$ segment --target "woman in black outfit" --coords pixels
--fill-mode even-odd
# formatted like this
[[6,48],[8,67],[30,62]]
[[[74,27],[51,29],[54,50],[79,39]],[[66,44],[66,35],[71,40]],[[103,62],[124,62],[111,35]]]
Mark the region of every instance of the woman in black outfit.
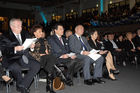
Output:
[[126,35],[127,40],[125,42],[125,50],[127,54],[128,58],[128,59],[130,62],[134,61],[135,56],[137,56],[136,53],[136,48],[132,40],[133,36],[132,38],[132,34],[133,33],[130,32],[126,33]]
[[126,61],[127,61],[126,57],[125,44],[124,45],[125,41],[124,38],[122,34],[120,34],[117,39],[116,42],[117,45],[120,50],[121,48],[122,52],[121,51],[122,56],[121,54],[122,58],[123,66],[126,66]]
[[98,53],[105,57],[106,61],[106,66],[109,74],[109,78],[112,80],[116,80],[115,76],[113,74],[114,70],[116,73],[118,70],[117,71],[113,63],[113,59],[111,53],[110,52],[106,50],[102,50],[101,47],[101,42],[100,44],[98,40],[97,42],[98,33],[97,30],[92,30],[91,32],[90,30],[90,35],[91,37],[89,41],[88,41],[90,46],[94,49],[99,50],[101,51]]
[[[42,36],[44,36],[44,32],[42,32],[42,26],[38,25],[34,25],[31,30],[31,34],[33,35],[33,38],[37,38],[37,42],[36,40],[34,47],[35,45],[34,49],[31,49],[30,53],[32,56],[33,57],[39,62],[40,62],[41,67],[43,68],[47,75],[47,84],[46,88],[48,92],[48,89],[51,93],[55,93],[53,90],[52,85],[51,85],[53,81],[51,81],[55,78],[54,74],[55,76],[54,69],[54,63],[55,65],[57,61],[55,60],[57,60],[56,57],[53,56],[50,51],[50,47],[45,37]],[[49,85],[51,86],[48,86]]]

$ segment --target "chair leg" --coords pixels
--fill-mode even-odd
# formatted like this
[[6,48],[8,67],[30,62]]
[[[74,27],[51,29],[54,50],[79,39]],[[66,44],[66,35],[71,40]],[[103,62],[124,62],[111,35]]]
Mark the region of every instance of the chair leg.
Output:
[[114,61],[114,65],[116,66],[117,64],[116,60],[117,62],[116,57],[116,56],[113,57]]
[[138,68],[137,64],[138,66],[137,61],[137,57],[135,56],[134,60],[135,58],[136,69]]
[[35,89],[39,88],[38,87],[38,75],[35,75],[34,78],[35,85]]
[[53,89],[53,78],[50,74],[50,77],[47,73],[46,81],[47,79],[46,86],[46,92],[55,93],[56,93]]
[[[10,93],[10,84],[7,84],[6,82],[6,92],[9,93]],[[9,71],[10,70],[6,70],[6,75],[9,76],[10,76]]]
[[10,84],[6,84],[6,93],[10,93]]

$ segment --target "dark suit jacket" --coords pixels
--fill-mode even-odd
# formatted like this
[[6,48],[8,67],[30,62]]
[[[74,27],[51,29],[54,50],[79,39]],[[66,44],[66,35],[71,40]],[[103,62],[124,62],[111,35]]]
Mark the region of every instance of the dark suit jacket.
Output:
[[51,53],[57,57],[58,59],[61,55],[69,53],[69,51],[70,51],[68,47],[68,43],[67,43],[65,38],[63,36],[62,38],[64,45],[62,45],[62,44],[56,35],[51,36],[48,40],[49,45],[50,44],[51,49]]
[[112,52],[116,49],[113,48],[113,44],[108,40],[106,43],[106,48],[104,48]]
[[104,49],[107,50],[107,44],[108,40],[104,40],[102,41],[103,43]]
[[133,40],[136,47],[140,47],[140,37],[138,36],[136,36]]
[[98,42],[96,40],[96,46],[95,44],[92,40],[91,38],[88,42],[91,47],[92,48],[97,50],[101,50],[101,46],[103,46]]
[[[14,32],[10,31],[9,32],[6,36],[9,41],[10,46],[6,46],[4,50],[4,55],[5,55],[3,59],[4,59],[3,62],[3,66],[6,67],[7,67],[11,64],[15,62],[19,63],[20,65],[19,61],[21,58],[23,54],[27,56],[29,58],[34,58],[30,56],[29,53],[29,49],[24,50],[24,52],[22,51],[15,53],[14,48],[16,46],[20,45],[17,39],[13,33]],[[22,42],[23,44],[26,38],[30,38],[30,36],[28,32],[23,31],[22,30],[21,35]]]
[[126,40],[125,43],[125,50],[128,52],[132,51],[130,50],[134,48],[133,47],[132,43],[128,40]]

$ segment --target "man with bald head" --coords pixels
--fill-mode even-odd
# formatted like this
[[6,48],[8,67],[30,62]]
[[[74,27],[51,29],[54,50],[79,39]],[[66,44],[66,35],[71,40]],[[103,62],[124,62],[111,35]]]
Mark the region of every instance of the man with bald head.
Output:
[[[95,83],[101,83],[99,84],[105,83],[102,79],[101,81],[102,73],[102,68],[104,60],[104,58],[102,56],[98,59],[95,61],[88,56],[90,54],[90,50],[92,50],[92,49],[88,43],[85,37],[82,36],[84,32],[84,27],[81,25],[77,25],[75,28],[75,34],[70,36],[69,40],[69,44],[70,50],[76,54],[77,58],[83,60],[84,64],[83,70],[84,76],[84,83],[87,85],[91,85]],[[93,65],[93,63],[97,64],[95,65],[93,77],[90,74],[90,67],[92,63]]]

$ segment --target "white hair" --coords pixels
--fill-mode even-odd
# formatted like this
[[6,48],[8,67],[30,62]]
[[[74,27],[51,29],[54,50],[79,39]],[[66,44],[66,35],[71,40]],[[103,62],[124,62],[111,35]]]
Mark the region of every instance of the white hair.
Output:
[[9,23],[11,27],[11,24],[12,26],[15,21],[20,21],[22,24],[22,20],[18,18],[12,18]]

